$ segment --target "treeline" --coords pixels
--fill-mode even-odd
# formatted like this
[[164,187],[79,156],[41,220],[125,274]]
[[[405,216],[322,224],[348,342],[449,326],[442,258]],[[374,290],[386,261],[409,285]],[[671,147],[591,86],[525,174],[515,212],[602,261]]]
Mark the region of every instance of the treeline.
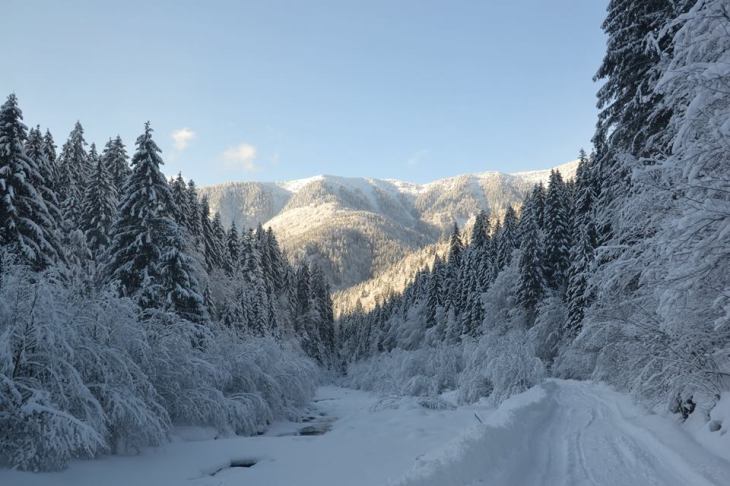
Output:
[[519,216],[511,209],[499,223],[480,214],[471,241],[465,246],[455,229],[447,261],[437,260],[432,271],[420,273],[403,294],[385,301],[371,313],[355,313],[343,319],[339,334],[344,356],[350,357],[348,382],[361,387],[427,395],[456,387],[465,402],[489,395],[495,402],[538,382],[546,375],[605,381],[686,416],[691,410],[711,408],[723,390],[730,389],[730,238],[730,160],[728,122],[730,118],[730,35],[730,20],[724,0],[651,1],[611,1],[603,27],[608,37],[608,50],[595,79],[605,81],[598,93],[600,113],[590,158],[583,153],[575,182],[565,182],[554,172],[546,189],[537,185],[524,200]]
[[126,452],[163,442],[172,423],[211,425],[226,433],[257,433],[276,416],[291,415],[313,395],[319,367],[331,367],[334,361],[334,330],[329,288],[319,268],[289,266],[271,230],[224,228],[217,214],[211,217],[206,198],[199,201],[194,183],[179,176],[168,182],[159,167],[164,163],[147,122],[130,161],[121,138],[110,139],[100,153],[85,141],[83,128],[78,122],[58,155],[51,132],[25,128],[15,94],[0,107],[0,431],[0,465],[34,470],[61,468],[72,458],[111,452]]

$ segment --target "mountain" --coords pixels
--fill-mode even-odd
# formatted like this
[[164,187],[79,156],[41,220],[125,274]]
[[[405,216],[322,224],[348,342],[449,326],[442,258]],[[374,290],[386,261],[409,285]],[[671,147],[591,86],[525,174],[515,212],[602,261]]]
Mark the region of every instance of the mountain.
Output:
[[[200,194],[208,196],[211,210],[220,212],[222,220],[227,226],[234,221],[239,228],[254,227],[260,223],[273,228],[284,250],[294,262],[305,260],[318,263],[328,277],[334,290],[343,290],[376,277],[414,252],[434,243],[457,222],[461,227],[481,209],[500,217],[509,205],[519,205],[525,193],[535,183],[547,180],[551,169],[510,174],[495,172],[461,175],[424,184],[369,178],[349,178],[325,175],[285,182],[233,182],[200,188]],[[577,165],[577,160],[555,167],[566,178],[573,178]]]

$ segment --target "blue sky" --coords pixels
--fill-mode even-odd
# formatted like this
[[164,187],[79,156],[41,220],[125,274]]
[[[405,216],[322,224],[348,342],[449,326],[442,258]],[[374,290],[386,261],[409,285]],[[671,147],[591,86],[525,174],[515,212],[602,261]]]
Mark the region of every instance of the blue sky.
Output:
[[60,146],[77,119],[86,127],[87,139],[100,145],[118,132],[130,147],[149,118],[166,161],[165,173],[181,172],[201,184],[235,180],[282,180],[325,174],[403,179],[420,182],[462,173],[492,170],[513,171],[548,167],[573,159],[581,145],[588,148],[595,121],[595,83],[591,80],[602,58],[605,42],[600,26],[607,0],[478,0],[186,1],[56,1],[4,0],[0,22],[0,45],[4,45],[0,95],[17,92],[27,123],[50,128]]

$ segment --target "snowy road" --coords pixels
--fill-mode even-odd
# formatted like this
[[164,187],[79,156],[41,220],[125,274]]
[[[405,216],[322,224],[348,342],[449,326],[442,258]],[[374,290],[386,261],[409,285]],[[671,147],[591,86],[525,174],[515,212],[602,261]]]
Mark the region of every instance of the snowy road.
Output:
[[[370,393],[334,387],[321,387],[313,407],[300,422],[279,422],[260,437],[213,438],[194,430],[178,431],[178,437],[171,443],[132,457],[107,457],[90,461],[74,461],[69,469],[60,473],[35,474],[0,470],[1,486],[128,486],[232,486],[453,486],[608,485],[612,486],[689,485],[730,485],[730,464],[707,451],[668,418],[647,414],[624,395],[593,383],[552,380],[510,399],[495,411],[481,405],[433,411],[432,403],[413,398],[380,398]],[[475,413],[485,422],[479,425]]]
[[730,485],[730,464],[708,452],[668,419],[650,415],[636,406],[626,397],[603,386],[589,383],[556,380],[542,384],[543,396],[527,404],[520,402],[524,397],[515,397],[515,402],[506,404],[512,411],[493,415],[481,430],[470,434],[419,464],[399,485],[609,485],[613,486],[654,485]]

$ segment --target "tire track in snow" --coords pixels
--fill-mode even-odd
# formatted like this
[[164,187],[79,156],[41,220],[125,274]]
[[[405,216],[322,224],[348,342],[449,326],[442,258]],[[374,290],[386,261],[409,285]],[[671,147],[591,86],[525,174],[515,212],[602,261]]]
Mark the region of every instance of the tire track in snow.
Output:
[[633,403],[629,398],[602,385],[585,382],[550,380],[539,387],[545,396],[520,405],[520,396],[514,403],[506,402],[509,413],[500,415],[495,413],[496,420],[488,419],[483,426],[451,444],[442,451],[432,453],[399,482],[398,486],[550,485],[633,486],[637,485],[696,486],[727,485],[730,477],[730,464],[704,449],[670,420],[648,414]]

